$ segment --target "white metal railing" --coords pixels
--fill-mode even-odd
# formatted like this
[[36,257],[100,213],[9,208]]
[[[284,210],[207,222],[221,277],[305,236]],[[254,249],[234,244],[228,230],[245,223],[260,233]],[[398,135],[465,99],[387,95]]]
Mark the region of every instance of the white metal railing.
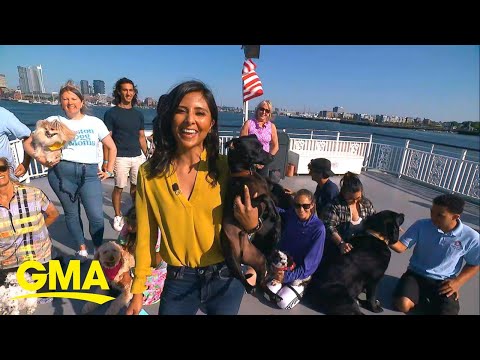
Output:
[[[466,150],[458,158],[451,156],[436,154],[431,151],[426,151],[410,148],[410,143],[407,139],[404,146],[393,145],[377,142],[372,142],[372,136],[354,137],[343,136],[337,131],[330,140],[326,137],[331,135],[321,135],[306,132],[301,138],[299,133],[288,133],[290,137],[289,150],[300,152],[305,155],[311,154],[313,158],[324,152],[332,155],[337,154],[347,154],[364,157],[363,170],[376,169],[398,176],[410,179],[451,192],[460,194],[472,199],[480,200],[480,193],[479,166],[477,162],[466,159]],[[26,175],[21,180],[29,183],[30,179],[47,175],[48,169],[33,159]],[[15,140],[10,143],[16,166],[23,161],[23,147],[20,140]],[[238,135],[238,131],[220,131],[220,153],[226,154],[225,143]],[[146,131],[146,136],[150,135],[152,131]]]
[[477,162],[469,160],[465,160],[466,152],[464,150],[460,158],[432,153],[431,151],[425,151],[409,148],[409,141],[407,140],[404,147],[378,143],[372,143],[372,149],[366,160],[365,169],[375,169],[410,179],[454,193],[460,194],[473,199],[480,200],[480,195],[479,166]]
[[[35,178],[45,176],[48,174],[48,168],[42,165],[34,159],[32,159],[28,170],[26,174],[19,179],[19,180],[23,182],[29,183],[32,178]],[[23,162],[24,154],[23,146],[21,140],[15,139],[17,140],[10,141],[10,146],[13,156],[14,162],[13,166],[16,167]]]

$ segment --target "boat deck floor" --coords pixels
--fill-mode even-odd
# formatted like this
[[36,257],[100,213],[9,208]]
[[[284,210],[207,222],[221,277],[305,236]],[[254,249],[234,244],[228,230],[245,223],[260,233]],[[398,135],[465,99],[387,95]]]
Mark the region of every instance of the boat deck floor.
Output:
[[[364,186],[365,194],[373,203],[377,211],[388,209],[405,213],[405,221],[402,226],[405,230],[418,219],[428,218],[432,199],[441,193],[440,192],[391,175],[374,171],[370,171],[361,173],[360,178]],[[69,237],[61,205],[58,199],[48,184],[47,177],[31,180],[31,185],[41,188],[49,197],[60,211],[60,218],[49,228],[52,238],[55,251],[67,260],[73,257],[77,247]],[[390,264],[379,286],[378,297],[384,309],[383,315],[404,315],[393,309],[391,300],[393,291],[397,282],[407,267],[412,250],[408,250],[402,254],[392,253]],[[269,303],[259,294],[244,295],[239,312],[240,315],[317,315],[322,314],[312,309],[304,300],[291,310],[282,310]],[[479,278],[478,274],[460,289],[460,314],[480,315],[480,293]],[[35,315],[71,315],[80,314],[84,301],[61,298],[56,298],[51,303],[38,305]],[[111,227],[114,215],[111,199],[111,194],[113,187],[113,179],[108,179],[103,184],[103,197],[105,226],[104,241],[115,240],[119,234]],[[309,176],[285,177],[281,182],[282,186],[295,190],[305,188],[314,191],[316,186]],[[479,206],[468,202],[461,217],[462,221],[478,231],[479,227]],[[129,195],[125,190],[122,195],[122,211],[126,211],[131,205],[131,200]],[[85,233],[89,253],[93,254],[93,244],[88,233],[89,228],[85,227]],[[158,304],[144,307],[149,314],[156,314],[158,310]],[[104,314],[108,303],[99,307],[93,314]],[[83,277],[88,268],[88,261],[81,266]],[[84,224],[88,224],[85,213],[82,208],[82,218]],[[334,176],[332,180],[338,184],[342,176]],[[366,310],[362,309],[365,314],[376,315]],[[201,310],[197,314],[204,314]]]

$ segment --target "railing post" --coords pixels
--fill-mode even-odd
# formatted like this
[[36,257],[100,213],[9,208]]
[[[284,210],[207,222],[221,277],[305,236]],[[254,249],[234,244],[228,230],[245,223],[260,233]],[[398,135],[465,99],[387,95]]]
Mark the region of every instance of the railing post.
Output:
[[367,150],[365,155],[363,168],[367,171],[368,169],[368,165],[369,159],[371,152],[373,136],[374,135],[370,134],[369,142],[368,145]]
[[339,152],[338,151],[339,141],[340,136],[340,132],[338,130],[337,134],[335,146],[335,153]]
[[310,139],[313,140],[314,131],[312,130],[311,129]]
[[462,169],[465,158],[466,158],[467,150],[462,150],[462,155],[460,164],[458,167],[453,186],[451,190],[452,192],[456,192],[455,191],[460,174],[461,170]]
[[432,144],[430,152],[432,155],[434,151],[435,144]]
[[398,178],[401,178],[402,172],[402,171],[404,164],[408,148],[409,148],[409,144],[410,140],[408,138],[405,142],[405,147],[403,153],[400,167],[399,171]]

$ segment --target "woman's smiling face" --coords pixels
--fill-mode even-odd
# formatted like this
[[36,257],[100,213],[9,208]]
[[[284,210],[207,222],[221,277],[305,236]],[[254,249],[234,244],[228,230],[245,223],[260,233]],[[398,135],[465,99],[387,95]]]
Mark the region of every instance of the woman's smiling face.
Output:
[[199,147],[203,150],[203,143],[210,130],[214,123],[208,105],[201,92],[190,92],[183,97],[175,111],[172,127],[172,133],[177,143],[179,151],[182,152],[190,150]]

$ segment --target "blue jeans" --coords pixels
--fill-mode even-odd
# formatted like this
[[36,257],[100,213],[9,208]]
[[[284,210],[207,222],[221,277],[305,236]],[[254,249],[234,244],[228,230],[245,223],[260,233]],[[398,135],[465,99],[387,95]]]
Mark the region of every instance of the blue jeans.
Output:
[[81,218],[80,205],[80,200],[83,205],[89,222],[89,231],[95,247],[99,247],[102,244],[104,232],[103,201],[103,194],[101,182],[97,175],[98,169],[98,164],[87,164],[65,161],[61,161],[55,167],[50,169],[48,173],[48,181],[61,203],[64,211],[66,224],[72,238],[77,242],[78,246],[85,244],[83,225]]
[[210,266],[197,268],[169,266],[167,268],[167,275],[162,294],[159,309],[159,315],[195,315],[200,307],[209,315],[237,315],[245,290],[240,281],[235,278],[231,277],[230,273],[224,262]]

